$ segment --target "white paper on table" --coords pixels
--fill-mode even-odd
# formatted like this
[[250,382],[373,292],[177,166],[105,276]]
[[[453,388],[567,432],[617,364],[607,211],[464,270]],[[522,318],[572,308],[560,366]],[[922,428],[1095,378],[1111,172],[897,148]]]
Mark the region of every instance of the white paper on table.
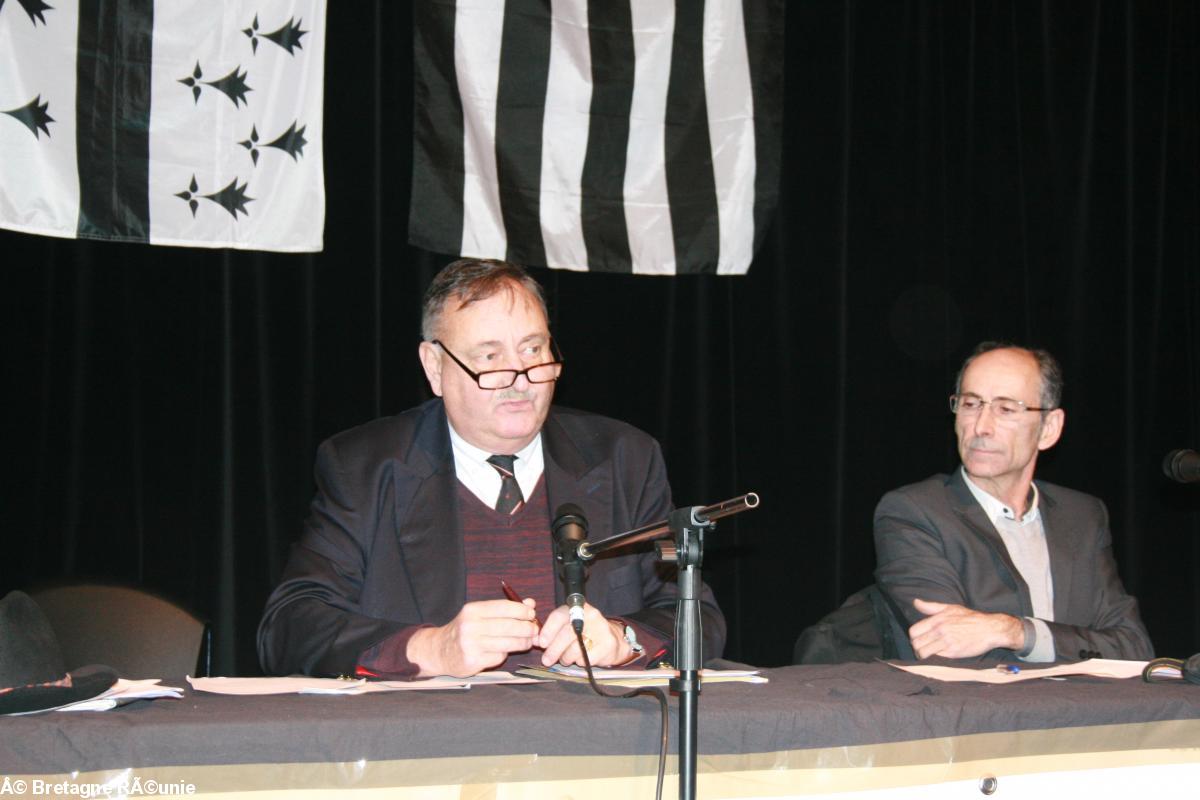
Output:
[[301,688],[298,694],[331,695],[358,695],[385,692],[420,690],[465,690],[471,688],[468,680],[443,676],[439,676],[433,678],[410,681],[375,681],[359,680],[349,681],[333,679],[337,683],[341,683],[342,687],[326,686],[316,686]]
[[[1148,661],[1132,661],[1109,659],[1089,659],[1080,662],[1043,667],[1027,666],[1023,663],[988,667],[958,667],[935,665],[903,665],[886,662],[889,666],[928,678],[950,682],[972,681],[993,684],[1005,684],[1040,678],[1060,677],[1078,675],[1122,679],[1140,677]],[[1009,670],[1010,665],[1018,669],[1014,672]]]
[[184,690],[180,687],[159,686],[161,679],[146,679],[136,680],[118,679],[114,685],[97,697],[68,704],[52,710],[61,711],[101,711],[111,709],[119,705],[139,699],[172,698],[182,698]]
[[363,679],[316,678],[299,676],[277,677],[238,677],[188,678],[193,690],[211,693],[234,695],[308,694],[343,695],[358,695],[379,692],[422,690],[466,689],[475,684],[530,683],[531,679],[497,671],[484,673],[468,678],[444,676],[410,681],[370,681]]
[[[641,679],[651,678],[659,676],[676,677],[679,671],[675,669],[618,669],[599,667],[593,667],[593,675],[597,681]],[[701,669],[700,673],[701,679],[707,678],[711,679],[720,678],[730,679],[739,678],[752,678],[759,675],[760,670],[733,670]],[[586,668],[578,666],[567,666],[556,664],[546,669],[553,672],[573,677],[587,678]],[[766,682],[765,677],[762,682]]]
[[[665,668],[624,670],[594,667],[593,674],[596,681],[604,685],[632,688],[669,685],[670,680],[678,676],[678,670]],[[587,682],[586,669],[582,667],[557,665],[548,668],[527,666],[520,669],[519,674],[546,679],[583,683]],[[701,683],[735,682],[740,683],[765,684],[769,679],[759,674],[757,670],[714,670],[706,669],[700,671]]]
[[552,682],[547,679],[541,679],[532,677],[516,675],[506,671],[492,671],[480,673],[466,680],[473,686],[478,685],[509,684],[530,684]]

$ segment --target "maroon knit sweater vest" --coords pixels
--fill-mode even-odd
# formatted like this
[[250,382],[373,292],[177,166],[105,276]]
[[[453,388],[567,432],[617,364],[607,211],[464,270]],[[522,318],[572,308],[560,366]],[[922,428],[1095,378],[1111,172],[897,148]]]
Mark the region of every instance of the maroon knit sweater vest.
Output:
[[[538,618],[543,621],[555,607],[555,574],[550,515],[543,479],[539,481],[524,506],[514,515],[501,514],[485,504],[462,484],[458,485],[458,502],[459,522],[462,527],[466,570],[466,602],[504,598],[500,582],[504,580],[523,598],[535,598]],[[510,670],[522,664],[540,664],[541,650],[514,654],[495,669]]]

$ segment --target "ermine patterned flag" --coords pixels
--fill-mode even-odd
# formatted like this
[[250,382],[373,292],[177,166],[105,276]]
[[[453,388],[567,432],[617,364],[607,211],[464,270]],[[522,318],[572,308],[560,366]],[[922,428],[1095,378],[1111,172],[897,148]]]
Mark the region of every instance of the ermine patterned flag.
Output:
[[321,145],[326,0],[0,0],[0,227],[43,235],[165,244],[284,251],[316,251],[322,248],[325,200]]

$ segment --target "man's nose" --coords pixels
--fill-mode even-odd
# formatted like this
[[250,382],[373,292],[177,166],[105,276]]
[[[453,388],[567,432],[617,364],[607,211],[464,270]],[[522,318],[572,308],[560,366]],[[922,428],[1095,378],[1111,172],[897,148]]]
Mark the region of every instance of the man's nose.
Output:
[[527,390],[532,385],[528,378],[528,374],[522,371],[518,373],[514,382],[510,388],[523,392]]
[[994,429],[995,423],[995,417],[992,411],[991,403],[984,403],[981,408],[975,419],[973,428],[977,435],[986,436],[990,436]]

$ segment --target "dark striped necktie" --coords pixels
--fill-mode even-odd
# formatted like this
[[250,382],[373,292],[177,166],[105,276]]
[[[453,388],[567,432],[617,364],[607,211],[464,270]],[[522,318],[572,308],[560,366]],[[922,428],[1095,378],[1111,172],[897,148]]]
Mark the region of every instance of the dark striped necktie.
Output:
[[515,455],[492,455],[487,460],[501,476],[501,488],[495,506],[495,510],[501,513],[510,515],[518,512],[524,504],[523,494],[514,474]]

